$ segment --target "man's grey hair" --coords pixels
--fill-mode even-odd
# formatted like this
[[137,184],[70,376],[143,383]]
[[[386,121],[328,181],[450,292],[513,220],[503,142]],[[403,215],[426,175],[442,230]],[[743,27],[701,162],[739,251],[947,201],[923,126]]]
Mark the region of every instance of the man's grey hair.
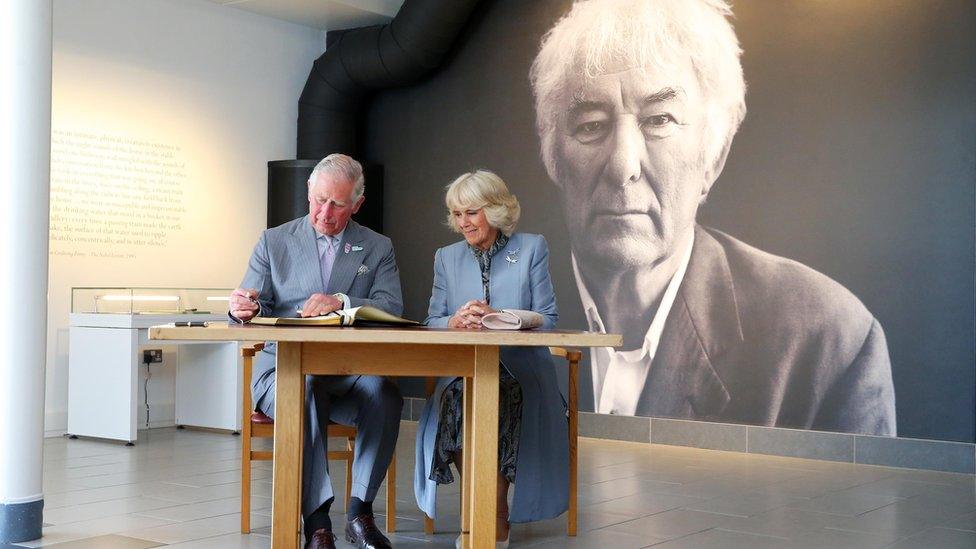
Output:
[[541,141],[542,157],[551,178],[558,181],[554,156],[555,132],[559,118],[578,89],[570,89],[574,82],[623,69],[646,67],[664,71],[673,70],[674,64],[690,60],[706,100],[706,140],[702,156],[707,163],[716,161],[728,145],[745,116],[745,84],[740,61],[741,50],[730,21],[732,12],[727,0],[578,0],[569,12],[545,35],[529,76],[535,97],[536,125]]
[[315,183],[319,175],[329,175],[354,183],[353,197],[352,198],[353,202],[357,201],[364,193],[364,178],[361,164],[350,156],[339,153],[333,153],[326,157],[317,164],[311,173],[308,179],[308,184],[309,190]]

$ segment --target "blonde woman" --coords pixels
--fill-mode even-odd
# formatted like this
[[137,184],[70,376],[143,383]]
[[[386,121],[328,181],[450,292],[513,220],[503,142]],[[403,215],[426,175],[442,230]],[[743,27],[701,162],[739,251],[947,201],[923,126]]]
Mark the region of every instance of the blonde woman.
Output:
[[[545,328],[553,328],[559,315],[549,272],[547,243],[541,235],[514,232],[520,215],[520,206],[501,178],[490,171],[480,170],[460,176],[446,188],[447,224],[465,239],[436,251],[433,288],[426,325],[462,329],[482,329],[481,318],[487,313],[504,308],[531,310],[542,314]],[[567,509],[568,443],[566,434],[566,405],[558,389],[555,372],[547,349],[535,347],[503,347],[500,352],[498,516],[496,532],[499,546],[508,545],[509,522],[526,522],[556,517]],[[419,507],[434,518],[436,485],[454,481],[448,464],[454,463],[459,473],[462,460],[462,379],[441,378],[423,411],[417,432],[415,490]],[[511,510],[506,502],[510,483],[515,485]]]

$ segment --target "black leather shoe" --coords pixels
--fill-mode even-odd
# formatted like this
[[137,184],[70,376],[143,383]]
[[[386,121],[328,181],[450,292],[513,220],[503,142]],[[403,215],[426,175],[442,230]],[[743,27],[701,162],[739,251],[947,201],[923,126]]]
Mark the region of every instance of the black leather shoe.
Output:
[[331,531],[324,529],[318,529],[306,540],[305,549],[336,549],[335,541],[336,537]]
[[373,515],[369,514],[362,514],[347,522],[345,530],[345,540],[352,543],[361,549],[392,549],[392,545],[388,538],[384,536],[375,524]]

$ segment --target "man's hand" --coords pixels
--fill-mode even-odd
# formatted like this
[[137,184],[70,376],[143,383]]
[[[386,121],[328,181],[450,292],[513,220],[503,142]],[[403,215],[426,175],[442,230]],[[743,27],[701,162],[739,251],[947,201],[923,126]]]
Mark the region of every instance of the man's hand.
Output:
[[257,315],[260,309],[257,299],[259,293],[254,289],[245,289],[239,288],[232,291],[229,300],[229,308],[231,315],[243,322],[247,322]]
[[463,305],[449,320],[448,327],[455,328],[473,328],[477,329],[482,327],[482,316],[496,311],[492,308],[483,300],[471,300]]
[[343,304],[342,300],[333,295],[315,293],[310,296],[303,305],[301,309],[301,317],[311,317],[324,315],[342,308]]

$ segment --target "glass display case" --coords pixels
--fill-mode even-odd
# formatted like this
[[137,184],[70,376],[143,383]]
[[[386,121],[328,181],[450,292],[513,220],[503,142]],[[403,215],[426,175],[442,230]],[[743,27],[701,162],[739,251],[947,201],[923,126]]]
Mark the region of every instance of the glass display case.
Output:
[[72,287],[71,292],[71,313],[156,314],[185,314],[218,315],[226,314],[229,308],[228,299],[232,289],[226,288],[153,288],[131,287]]

